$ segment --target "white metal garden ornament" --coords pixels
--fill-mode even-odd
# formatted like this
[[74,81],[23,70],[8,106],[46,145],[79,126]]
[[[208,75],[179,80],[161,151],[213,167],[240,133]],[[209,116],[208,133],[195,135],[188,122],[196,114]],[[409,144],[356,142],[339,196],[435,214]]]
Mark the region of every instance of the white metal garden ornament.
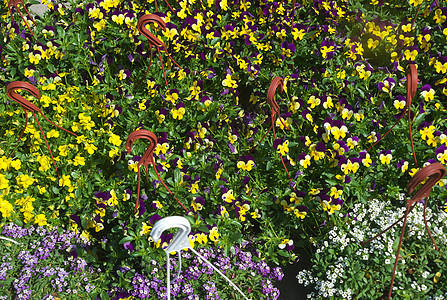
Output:
[[173,280],[177,279],[181,271],[181,249],[189,249],[210,266],[220,275],[226,279],[246,300],[249,300],[240,289],[208,260],[190,246],[188,235],[190,233],[191,229],[189,221],[185,218],[180,216],[171,216],[162,219],[155,223],[151,232],[152,239],[156,242],[158,241],[165,230],[173,228],[178,228],[178,231],[173,238],[171,242],[165,250],[167,257],[167,299],[170,300],[170,261],[169,257],[171,252],[177,252],[178,254],[179,265],[176,276]]
[[20,244],[20,243],[12,239],[6,237],[0,236],[0,239],[3,240],[4,240],[15,243],[16,244]]

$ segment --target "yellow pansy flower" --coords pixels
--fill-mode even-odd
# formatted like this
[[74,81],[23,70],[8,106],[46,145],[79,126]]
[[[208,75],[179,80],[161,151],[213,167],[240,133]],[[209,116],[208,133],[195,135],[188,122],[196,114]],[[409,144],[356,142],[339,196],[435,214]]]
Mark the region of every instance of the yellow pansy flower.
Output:
[[226,202],[228,203],[232,203],[235,198],[233,192],[233,190],[228,190],[227,192],[222,195],[222,199]]
[[43,226],[47,224],[47,220],[44,214],[40,214],[36,215],[34,219],[34,223],[40,225],[38,226]]
[[113,134],[109,137],[108,141],[112,144],[116,146],[120,146],[122,143],[122,142],[119,136],[115,134]]
[[64,186],[71,187],[71,183],[70,176],[68,175],[62,175],[62,176],[59,180],[59,186],[63,187]]
[[380,154],[379,158],[382,164],[388,164],[386,165],[390,164],[392,158],[392,154],[390,153],[386,154],[382,153],[383,154]]
[[282,155],[286,155],[289,151],[288,144],[289,146],[289,141],[287,140],[285,141],[284,142],[284,143],[277,146],[277,152],[281,154]]
[[80,165],[81,166],[85,165],[85,158],[79,155],[77,155],[73,161],[73,165],[76,166]]
[[26,174],[21,174],[23,175],[20,175],[16,178],[17,184],[20,187],[18,188],[22,188],[26,189],[27,188],[34,183],[35,179]]

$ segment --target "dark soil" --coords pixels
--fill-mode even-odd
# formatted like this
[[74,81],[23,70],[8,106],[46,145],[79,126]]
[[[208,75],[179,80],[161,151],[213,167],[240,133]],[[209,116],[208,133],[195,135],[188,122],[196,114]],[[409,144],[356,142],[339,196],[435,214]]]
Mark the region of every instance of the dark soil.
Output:
[[298,283],[296,276],[298,272],[304,269],[308,269],[311,267],[311,263],[310,258],[306,251],[302,248],[297,251],[300,258],[298,262],[294,264],[290,264],[281,266],[284,272],[284,277],[281,281],[276,284],[276,286],[280,291],[280,300],[296,300],[307,299],[307,294],[311,292],[311,290]]

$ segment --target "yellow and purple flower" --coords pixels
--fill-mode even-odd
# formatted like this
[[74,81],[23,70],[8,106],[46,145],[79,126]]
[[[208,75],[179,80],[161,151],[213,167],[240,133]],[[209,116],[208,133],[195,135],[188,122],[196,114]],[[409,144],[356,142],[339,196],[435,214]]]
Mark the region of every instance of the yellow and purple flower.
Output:
[[392,90],[396,84],[395,80],[392,78],[387,78],[383,80],[384,81],[378,83],[378,86],[379,90],[387,93],[391,93]]
[[294,244],[292,239],[288,239],[286,238],[285,240],[284,238],[278,246],[281,250],[283,250],[290,251],[294,249]]
[[248,156],[242,156],[240,157],[238,162],[237,165],[238,168],[243,170],[246,171],[251,171],[253,167],[257,166],[256,165],[252,156],[250,155],[246,155]]
[[321,54],[324,59],[329,60],[333,58],[334,57],[335,49],[335,42],[326,40],[321,43],[321,47],[320,50]]
[[379,154],[379,158],[381,163],[386,165],[390,164],[392,157],[391,150],[382,150]]

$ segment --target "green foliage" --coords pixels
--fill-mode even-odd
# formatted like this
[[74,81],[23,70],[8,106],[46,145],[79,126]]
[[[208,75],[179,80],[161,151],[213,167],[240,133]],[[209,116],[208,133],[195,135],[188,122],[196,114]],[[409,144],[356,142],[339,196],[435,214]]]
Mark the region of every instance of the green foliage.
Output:
[[[446,23],[445,10],[419,1],[369,1],[298,1],[293,13],[291,3],[264,1],[183,1],[171,3],[173,13],[164,2],[157,4],[158,14],[166,23],[166,32],[152,22],[147,28],[167,47],[152,46],[137,30],[138,17],[155,11],[153,1],[46,2],[50,11],[29,24],[34,35],[21,23],[9,22],[7,6],[0,8],[3,43],[0,54],[0,82],[24,81],[33,83],[42,94],[40,101],[30,98],[50,120],[75,133],[77,137],[54,127],[37,114],[58,167],[58,175],[34,115],[28,113],[27,129],[15,149],[16,141],[26,121],[19,104],[6,97],[6,88],[0,89],[0,209],[3,224],[9,221],[53,225],[67,224],[93,243],[90,261],[103,268],[105,281],[110,282],[116,269],[148,258],[170,242],[165,239],[157,245],[147,237],[157,218],[184,214],[192,224],[191,244],[221,247],[228,256],[236,245],[248,242],[254,245],[261,257],[278,264],[297,260],[294,247],[311,248],[336,227],[341,228],[352,209],[379,197],[400,208],[404,205],[396,200],[412,176],[425,164],[447,161],[445,107],[447,58],[442,55],[445,51]],[[141,199],[136,200],[139,163],[148,146],[148,140],[136,140],[129,154],[125,146],[129,133],[142,129],[151,131],[159,138],[153,154],[155,166],[141,167]],[[418,90],[408,110],[406,68],[417,63],[419,81]],[[273,117],[266,95],[274,76],[284,79],[284,91],[276,90],[279,114]],[[444,178],[432,196],[445,200]],[[389,279],[382,274],[379,281],[385,283]],[[361,272],[362,263],[360,259],[356,273]],[[364,274],[361,281],[372,283]],[[413,143],[417,163],[413,158]]]

